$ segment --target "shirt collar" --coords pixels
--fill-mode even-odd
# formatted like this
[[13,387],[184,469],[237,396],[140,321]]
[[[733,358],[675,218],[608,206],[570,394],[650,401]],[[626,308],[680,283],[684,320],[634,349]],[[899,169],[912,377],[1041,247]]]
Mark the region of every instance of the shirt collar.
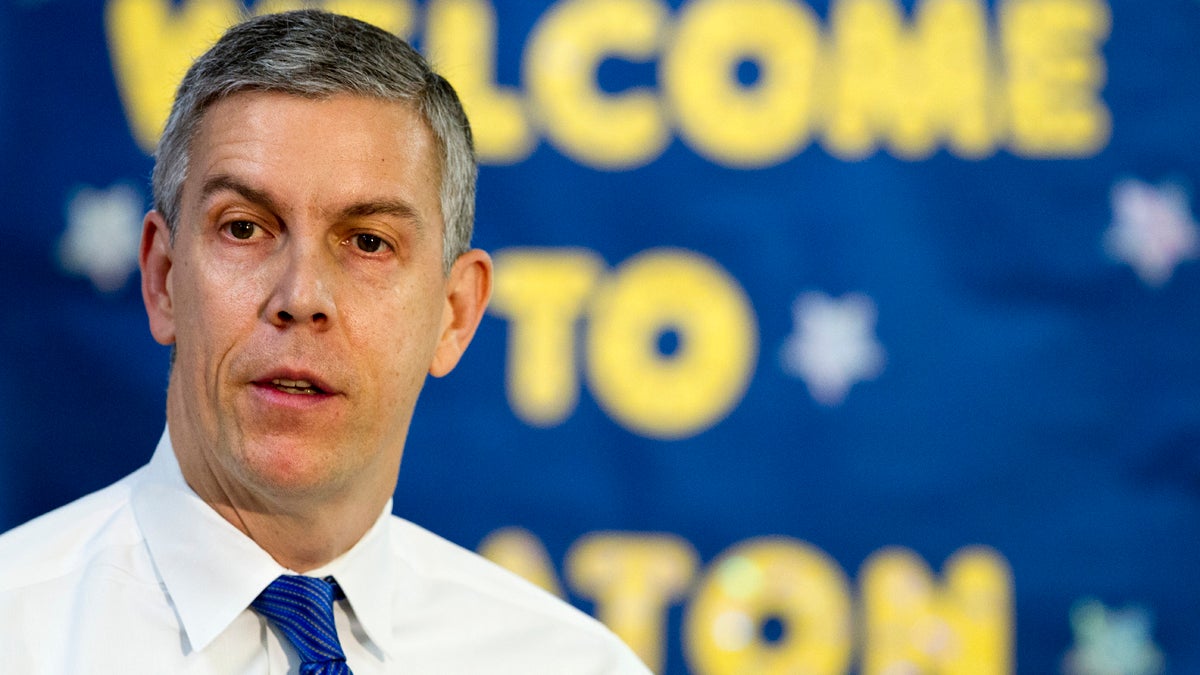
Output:
[[[132,490],[132,505],[155,567],[174,606],[192,650],[200,651],[226,629],[269,583],[282,574],[296,574],[277,563],[267,552],[218,514],[185,483],[169,438],[169,430],[165,430],[142,480]],[[366,635],[387,655],[391,650],[392,605],[395,583],[387,523],[393,505],[390,499],[375,524],[350,550],[319,569],[306,573],[310,576],[335,576]]]
[[399,565],[392,554],[389,523],[393,502],[389,499],[377,521],[351,549],[326,565],[305,574],[318,577],[334,576],[367,636],[388,656],[392,656],[393,616],[393,600],[396,590],[396,575]]

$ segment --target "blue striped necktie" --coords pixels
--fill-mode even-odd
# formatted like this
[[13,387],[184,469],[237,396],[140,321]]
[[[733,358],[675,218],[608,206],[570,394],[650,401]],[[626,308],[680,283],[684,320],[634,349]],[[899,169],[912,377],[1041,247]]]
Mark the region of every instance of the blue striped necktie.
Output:
[[333,600],[340,591],[332,577],[320,578],[284,574],[271,583],[251,604],[251,608],[271,621],[288,639],[301,657],[300,675],[352,675],[337,636],[333,613]]

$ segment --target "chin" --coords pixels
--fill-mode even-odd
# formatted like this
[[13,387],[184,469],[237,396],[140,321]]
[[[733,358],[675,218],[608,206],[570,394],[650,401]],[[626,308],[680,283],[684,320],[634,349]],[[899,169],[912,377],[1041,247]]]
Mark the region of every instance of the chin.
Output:
[[277,494],[301,495],[306,494],[319,494],[335,491],[345,483],[344,456],[328,450],[317,443],[275,438],[271,438],[258,442],[248,442],[244,450],[241,469],[247,479],[262,488]]

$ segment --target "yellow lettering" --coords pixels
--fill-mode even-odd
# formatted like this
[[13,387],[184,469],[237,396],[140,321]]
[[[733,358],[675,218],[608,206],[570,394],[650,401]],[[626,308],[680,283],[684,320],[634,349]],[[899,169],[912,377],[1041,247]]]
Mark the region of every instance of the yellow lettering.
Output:
[[153,152],[170,110],[176,87],[193,60],[207,49],[239,15],[239,6],[231,0],[186,0],[177,6],[170,0],[111,0],[106,8],[105,22],[114,74],[133,136],[141,148],[148,153]]
[[254,6],[254,14],[261,15],[290,11],[311,7],[314,3],[307,0],[259,0]]
[[262,15],[320,6],[324,10],[353,17],[366,22],[403,37],[407,37],[411,30],[415,12],[411,0],[327,0],[320,2],[313,0],[259,0],[254,6],[254,15]]
[[694,671],[702,675],[741,675],[805,673],[816,675],[842,675],[849,664],[852,642],[850,595],[847,580],[838,565],[820,550],[798,540],[776,537],[748,540],[726,552],[712,564],[688,608],[684,621],[685,652]]
[[865,626],[863,665],[863,675],[883,675],[896,672],[934,672],[946,675],[1006,675],[1012,672],[1012,584],[1010,572],[1002,557],[990,549],[969,548],[957,552],[945,566],[945,586],[938,588],[924,561],[906,549],[886,549],[875,554],[865,563],[860,578]]
[[657,0],[563,0],[549,9],[529,35],[523,60],[524,80],[532,102],[548,139],[568,154],[597,167],[616,170],[636,167],[657,158],[670,140],[670,131],[654,94],[638,87],[613,96],[598,90],[595,73],[602,60],[612,55],[636,61],[649,60],[656,52],[668,13]]
[[[1110,10],[1104,0],[997,0],[996,39],[990,39],[985,0],[923,0],[915,4],[910,21],[898,0],[840,0],[830,4],[828,29],[823,31],[809,3],[792,0],[695,0],[683,4],[673,20],[663,0],[563,0],[550,6],[526,38],[522,59],[523,90],[496,82],[497,21],[489,0],[428,0],[422,43],[432,63],[455,85],[471,119],[480,162],[502,164],[524,161],[538,144],[540,134],[573,160],[599,169],[626,170],[651,162],[663,152],[675,131],[697,153],[720,165],[748,169],[775,165],[800,153],[816,133],[829,153],[848,160],[869,156],[882,146],[898,157],[917,161],[942,148],[968,160],[989,155],[1001,144],[1026,157],[1087,157],[1103,149],[1111,136],[1111,115],[1101,96],[1107,70],[1101,49],[1111,30]],[[245,12],[236,0],[108,0],[104,17],[114,74],[133,137],[146,152],[153,151],[166,119],[175,87],[192,60]],[[357,17],[408,39],[415,29],[417,9],[413,0],[257,0],[254,14],[313,6]],[[658,92],[637,85],[615,93],[602,90],[597,72],[608,58],[647,63],[658,58]]]
[[698,557],[691,545],[674,535],[635,535],[611,533],[596,533],[580,539],[568,553],[566,570],[573,587],[596,600],[596,616],[612,630],[655,672],[661,672],[666,665],[664,656],[666,612],[671,603],[689,587],[698,566]]
[[832,7],[830,20],[831,46],[829,112],[826,130],[826,146],[833,153],[846,158],[860,158],[875,151],[878,130],[894,116],[897,105],[901,59],[901,20],[898,8],[889,0],[843,0]]
[[520,92],[494,85],[496,65],[496,18],[492,6],[484,0],[436,0],[428,5],[425,34],[425,49],[435,68],[452,83],[459,95],[470,119],[477,152],[481,162],[500,164],[517,162],[526,158],[536,145],[537,140],[527,118]]
[[[588,375],[591,392],[614,419],[638,433],[657,438],[680,438],[694,435],[716,423],[741,399],[752,373],[757,349],[757,322],[749,300],[735,280],[711,260],[689,251],[655,248],[627,260],[598,289],[591,309],[587,343]],[[673,337],[676,341],[669,353],[663,353],[661,341]]]
[[892,142],[898,156],[916,159],[931,154],[944,140],[951,151],[962,157],[978,158],[992,153],[999,139],[1001,121],[994,112],[996,97],[988,92],[996,80],[991,63],[988,41],[988,23],[984,5],[978,0],[926,0],[920,7],[912,37],[910,74],[899,86],[911,94],[899,110]]
[[575,408],[579,391],[575,353],[575,325],[604,268],[603,262],[586,250],[515,249],[498,252],[495,256],[495,282],[490,310],[509,320],[507,384],[509,402],[515,413],[527,423],[538,426],[551,426],[564,420]]
[[414,27],[416,11],[412,0],[326,0],[323,4],[324,9],[331,12],[347,15],[369,23],[389,32],[406,39],[411,35]]
[[560,598],[565,597],[559,587],[553,565],[541,541],[529,531],[519,527],[509,527],[494,531],[482,541],[477,549],[480,555],[518,575]]
[[999,20],[1007,69],[1013,152],[1033,157],[1068,156],[1090,156],[1105,147],[1111,131],[1110,113],[1098,96],[1105,80],[1105,65],[1099,49],[1110,31],[1110,17],[1107,5],[1097,0],[1009,0],[1000,7]]
[[[176,88],[191,63],[220,37],[222,33],[242,16],[239,5],[231,0],[186,0],[177,4],[169,0],[111,0],[106,8],[105,23],[114,73],[133,138],[146,153],[153,153],[168,116]],[[324,4],[328,10],[356,17],[403,36],[411,29],[413,12],[411,0],[330,0]],[[297,0],[262,0],[254,6],[258,14],[301,8],[313,4]]]
[[313,0],[258,0],[253,9],[255,16],[321,6],[324,10],[353,17],[366,22],[403,37],[407,37],[412,29],[415,11],[411,0],[327,0],[320,2]]
[[[779,163],[799,151],[808,141],[813,115],[814,80],[820,40],[815,17],[807,5],[787,0],[698,0],[688,5],[681,15],[670,46],[660,65],[661,80],[678,122],[681,135],[697,151],[719,163],[741,167],[761,167]],[[746,62],[753,64],[758,74],[753,84],[743,85],[736,76],[738,66]]]
[[826,99],[830,102],[825,142],[831,152],[850,160],[871,154],[881,139],[886,140],[895,154],[911,160],[928,156],[945,140],[962,156],[979,156],[994,150],[996,132],[988,90],[991,81],[986,18],[978,0],[928,0],[919,6],[912,29],[906,27],[899,8],[890,0],[844,0],[834,8],[831,19],[830,74]]

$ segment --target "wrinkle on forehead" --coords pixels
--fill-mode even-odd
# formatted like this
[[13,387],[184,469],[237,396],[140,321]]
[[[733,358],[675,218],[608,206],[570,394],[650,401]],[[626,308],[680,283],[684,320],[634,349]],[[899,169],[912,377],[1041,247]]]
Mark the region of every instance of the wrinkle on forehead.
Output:
[[[409,104],[363,96],[343,95],[314,99],[275,92],[252,91],[234,94],[211,105],[203,118],[192,148],[193,169],[201,174],[200,201],[220,189],[227,189],[278,214],[288,200],[271,189],[270,181],[260,181],[255,173],[288,175],[290,184],[306,182],[311,174],[316,181],[345,188],[345,194],[324,194],[319,205],[323,217],[354,217],[388,216],[406,221],[417,228],[441,234],[444,216],[441,195],[441,160],[436,139],[423,116]],[[273,148],[291,145],[289,164],[272,166]],[[339,117],[332,122],[327,117],[318,124],[304,120],[311,115],[319,118],[325,106],[339,106]],[[330,181],[319,173],[337,173],[344,164],[351,170],[345,181]],[[320,140],[332,123],[339,145],[332,146]],[[382,143],[380,134],[366,127],[391,125]],[[240,119],[235,127],[225,122],[229,115]],[[364,164],[377,167],[378,172],[363,172]],[[297,136],[309,141],[296,148]],[[357,122],[368,121],[365,128]],[[249,171],[239,170],[243,163]],[[289,118],[291,124],[279,124]]]

